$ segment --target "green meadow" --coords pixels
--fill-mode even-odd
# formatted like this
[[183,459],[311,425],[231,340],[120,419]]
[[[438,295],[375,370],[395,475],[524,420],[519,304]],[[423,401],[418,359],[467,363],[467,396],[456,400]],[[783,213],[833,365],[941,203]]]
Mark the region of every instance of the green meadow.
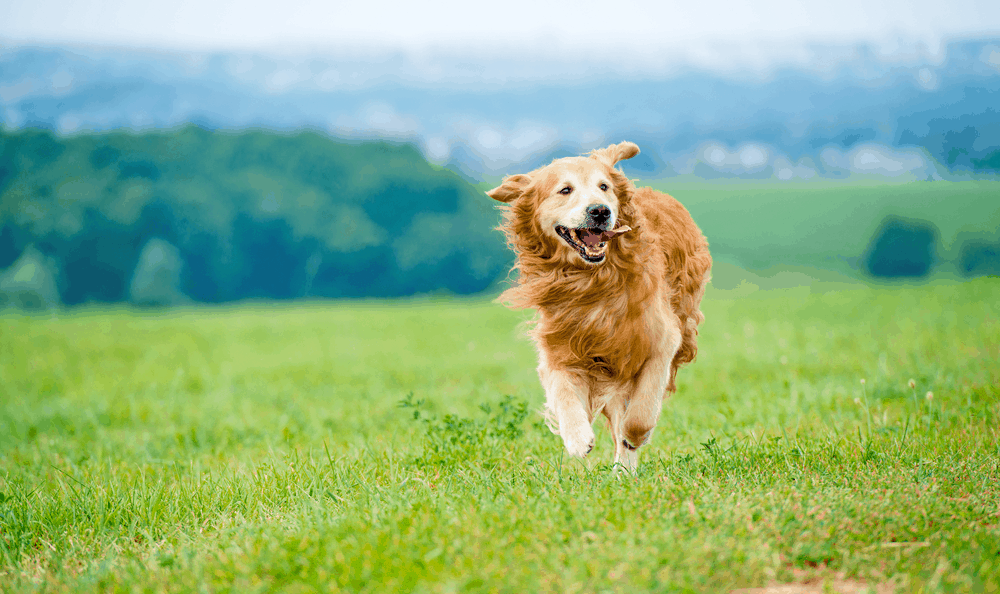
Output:
[[817,282],[794,288],[768,288],[758,283],[708,290],[699,359],[679,373],[679,392],[667,403],[651,445],[642,450],[636,477],[613,472],[611,443],[600,421],[597,447],[586,460],[568,459],[537,413],[543,398],[522,324],[529,316],[481,299],[256,303],[168,311],[76,309],[54,315],[0,317],[0,592],[722,592],[786,584],[788,592],[998,592],[1000,583],[1000,278],[887,286]]
[[[778,183],[767,180],[757,181],[737,180],[648,182],[652,187],[671,194],[685,205],[709,239],[714,254],[744,268],[768,270],[795,267],[819,268],[854,278],[859,278],[859,258],[865,251],[883,220],[890,216],[929,222],[939,231],[936,272],[944,276],[957,276],[956,262],[964,245],[971,240],[1000,241],[1000,185],[995,181],[925,181],[888,184],[883,180],[845,182],[825,181]],[[640,180],[637,185],[648,185]]]

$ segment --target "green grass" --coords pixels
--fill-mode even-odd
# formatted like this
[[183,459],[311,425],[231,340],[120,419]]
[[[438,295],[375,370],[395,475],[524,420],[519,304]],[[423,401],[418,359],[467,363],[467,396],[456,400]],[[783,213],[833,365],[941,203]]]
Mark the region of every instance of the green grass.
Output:
[[673,180],[649,182],[653,187],[671,194],[685,205],[708,238],[717,259],[729,260],[746,268],[765,269],[787,265],[817,267],[857,277],[857,260],[863,253],[885,217],[891,215],[932,222],[940,231],[940,271],[954,275],[957,271],[954,264],[965,241],[973,238],[1000,242],[1000,183],[989,181],[887,183],[883,180],[876,182],[824,182],[776,183],[772,181],[720,180],[716,182]]
[[535,413],[542,400],[533,351],[517,324],[527,316],[484,301],[355,302],[199,308],[162,315],[130,311],[79,311],[54,317],[0,318],[0,591],[570,592],[719,591],[791,581],[834,587],[842,578],[892,586],[902,592],[996,592],[1000,586],[1000,304],[1000,280],[989,278],[966,283],[870,288],[863,285],[746,291],[709,290],[699,360],[684,371],[635,477],[616,477],[609,465],[613,452],[604,428],[588,461],[569,460]]

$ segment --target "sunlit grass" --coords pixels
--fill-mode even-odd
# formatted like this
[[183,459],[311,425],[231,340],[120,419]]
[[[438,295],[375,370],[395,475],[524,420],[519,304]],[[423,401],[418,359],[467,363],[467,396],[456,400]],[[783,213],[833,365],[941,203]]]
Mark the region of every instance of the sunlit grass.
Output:
[[812,292],[807,289],[709,292],[698,361],[680,373],[678,395],[669,403],[635,478],[616,478],[609,465],[613,449],[603,428],[588,461],[569,460],[535,413],[542,400],[532,349],[518,323],[527,317],[483,300],[329,303],[198,308],[163,315],[125,310],[78,312],[51,317],[0,318],[0,591],[426,591],[556,592],[716,591],[781,582],[852,578],[914,592],[990,591],[1000,586],[1000,364],[1000,286],[994,278],[963,284]]
[[726,180],[693,182],[680,179],[650,182],[652,186],[671,194],[687,207],[707,237],[715,256],[756,270],[790,265],[818,268],[858,278],[863,267],[859,261],[884,219],[889,216],[927,221],[940,232],[933,275],[956,276],[961,274],[957,261],[964,243],[973,236],[992,242],[1000,241],[1000,182],[988,181],[885,183],[884,177],[881,182],[812,180],[808,182],[779,183],[772,181]]

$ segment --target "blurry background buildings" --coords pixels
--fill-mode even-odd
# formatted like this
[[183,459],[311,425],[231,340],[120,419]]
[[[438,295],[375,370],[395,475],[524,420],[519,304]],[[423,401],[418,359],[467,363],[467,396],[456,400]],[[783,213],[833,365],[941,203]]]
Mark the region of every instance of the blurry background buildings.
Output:
[[505,277],[511,258],[494,226],[497,212],[482,192],[504,176],[627,138],[639,144],[643,153],[622,165],[627,174],[672,193],[688,205],[712,243],[717,259],[743,270],[797,265],[849,276],[918,279],[938,275],[1000,274],[1000,3],[842,2],[810,6],[781,1],[693,6],[677,3],[515,3],[479,7],[457,2],[319,4],[67,2],[51,1],[0,4],[0,302],[30,308],[117,301],[159,305],[265,298],[400,296],[439,291],[462,294],[487,290]]

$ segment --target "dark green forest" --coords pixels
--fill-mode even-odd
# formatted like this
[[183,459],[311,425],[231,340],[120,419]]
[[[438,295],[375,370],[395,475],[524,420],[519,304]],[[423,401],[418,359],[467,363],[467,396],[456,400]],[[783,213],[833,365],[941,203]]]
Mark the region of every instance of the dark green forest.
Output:
[[[43,130],[0,131],[0,305],[34,309],[62,305],[126,302],[155,306],[257,299],[394,297],[435,292],[466,294],[481,292],[504,277],[513,259],[496,227],[500,216],[493,201],[457,173],[430,165],[413,145],[337,140],[318,132],[212,131],[190,125],[181,129],[143,133],[119,132],[61,137]],[[833,270],[852,277],[921,278],[943,269],[963,277],[1000,273],[1000,236],[996,182],[920,182],[892,185],[825,185],[681,184],[668,180],[657,183],[684,203],[710,240],[714,257],[754,271],[790,265]]]
[[492,230],[499,216],[490,200],[455,173],[428,164],[413,146],[380,142],[348,143],[312,131],[285,135],[263,131],[223,132],[192,127],[140,134],[121,132],[63,138],[44,131],[0,132],[0,268],[8,267],[29,251],[52,280],[61,303],[136,301],[167,304],[180,301],[219,302],[252,298],[399,296],[442,290],[462,294],[481,291],[505,271],[511,260],[499,233]]

